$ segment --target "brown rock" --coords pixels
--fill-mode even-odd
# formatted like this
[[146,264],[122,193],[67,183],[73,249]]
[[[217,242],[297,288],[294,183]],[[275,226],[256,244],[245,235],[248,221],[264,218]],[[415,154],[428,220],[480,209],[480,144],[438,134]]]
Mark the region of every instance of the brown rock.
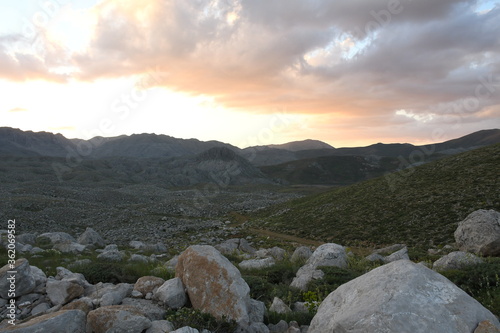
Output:
[[225,316],[229,319],[234,320],[243,325],[249,325],[249,316],[248,312],[250,301],[249,288],[245,281],[243,280],[239,271],[231,262],[212,246],[204,245],[195,245],[190,247],[179,256],[178,263],[176,267],[176,276],[180,278],[185,286],[193,307],[203,312],[209,313],[218,318]]
[[136,282],[134,286],[134,290],[141,292],[143,295],[147,295],[149,293],[153,293],[153,291],[159,287],[164,283],[165,283],[165,280],[161,278],[152,276],[145,276],[140,278],[136,281]]
[[475,330],[474,333],[500,333],[500,329],[493,325],[490,321],[486,320],[484,321],[482,321]]

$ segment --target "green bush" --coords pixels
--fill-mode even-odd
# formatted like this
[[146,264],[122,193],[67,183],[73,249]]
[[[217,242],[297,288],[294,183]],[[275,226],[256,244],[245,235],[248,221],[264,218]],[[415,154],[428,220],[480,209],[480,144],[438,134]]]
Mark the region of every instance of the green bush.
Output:
[[445,276],[479,302],[493,313],[498,316],[500,315],[500,258],[490,258],[485,263],[458,270],[452,270],[440,272]]
[[236,330],[237,326],[236,322],[232,320],[228,320],[224,318],[218,319],[210,314],[201,312],[201,311],[190,308],[183,308],[176,311],[171,311],[167,313],[166,320],[171,321],[176,329],[187,326],[200,330],[206,329],[214,333],[232,333]]

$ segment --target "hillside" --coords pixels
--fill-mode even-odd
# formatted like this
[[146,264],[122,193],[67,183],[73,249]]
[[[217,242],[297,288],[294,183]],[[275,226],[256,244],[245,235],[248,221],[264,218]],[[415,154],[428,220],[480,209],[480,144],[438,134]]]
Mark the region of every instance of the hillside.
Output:
[[454,242],[453,235],[458,222],[477,209],[500,209],[499,167],[500,163],[500,144],[496,144],[395,173],[346,187],[338,188],[319,195],[294,200],[262,211],[251,220],[252,226],[308,238],[350,245],[363,245],[405,243],[411,245],[429,246],[430,241],[437,245]]
[[347,185],[380,176],[390,171],[395,171],[399,165],[399,161],[395,158],[386,157],[380,158],[373,158],[358,156],[322,156],[315,158],[308,158],[276,165],[259,167],[263,173],[269,177],[283,182],[296,185],[300,184],[321,185]]

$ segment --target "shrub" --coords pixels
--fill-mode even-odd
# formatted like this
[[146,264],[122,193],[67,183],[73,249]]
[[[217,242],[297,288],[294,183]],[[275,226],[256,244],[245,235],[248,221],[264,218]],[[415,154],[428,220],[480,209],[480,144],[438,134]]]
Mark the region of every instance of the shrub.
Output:
[[176,311],[171,311],[167,313],[166,320],[171,321],[176,329],[187,326],[200,330],[206,329],[214,333],[234,333],[237,327],[236,321],[228,320],[224,318],[218,319],[210,314],[201,312],[201,311],[190,308],[183,308]]

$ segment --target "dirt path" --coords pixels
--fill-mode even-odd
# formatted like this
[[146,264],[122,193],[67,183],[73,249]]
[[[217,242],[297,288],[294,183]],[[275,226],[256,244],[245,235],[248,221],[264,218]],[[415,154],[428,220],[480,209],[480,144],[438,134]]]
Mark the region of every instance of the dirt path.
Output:
[[300,244],[318,246],[324,244],[323,242],[307,239],[294,236],[275,232],[267,230],[261,229],[249,228],[248,230],[263,236],[267,236],[281,239],[298,243]]

